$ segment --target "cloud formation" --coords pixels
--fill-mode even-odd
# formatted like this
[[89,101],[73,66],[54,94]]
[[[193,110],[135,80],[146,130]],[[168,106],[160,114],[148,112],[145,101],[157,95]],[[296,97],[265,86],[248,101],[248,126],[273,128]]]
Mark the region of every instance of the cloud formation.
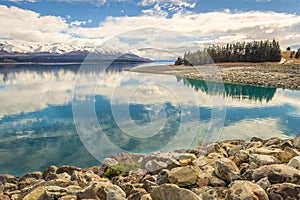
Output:
[[[103,42],[112,37],[120,35],[122,37],[129,35],[132,37],[141,38],[138,43],[131,44],[125,41],[118,40],[118,36],[109,43],[116,48],[124,49],[131,52],[134,51],[143,55],[143,51],[137,51],[137,49],[148,48],[157,48],[174,51],[174,53],[182,54],[185,50],[201,48],[216,43],[220,44],[245,40],[277,39],[283,48],[299,45],[300,35],[300,15],[274,12],[255,11],[240,12],[227,10],[202,13],[196,13],[188,11],[178,11],[170,16],[167,16],[166,12],[156,0],[143,0],[140,4],[147,5],[154,5],[153,9],[142,11],[141,15],[135,16],[113,17],[109,16],[104,20],[99,22],[98,27],[82,27],[90,21],[78,21],[68,22],[65,18],[58,16],[43,16],[33,11],[22,9],[17,7],[0,5],[0,27],[1,29],[0,38],[10,38],[13,40],[5,42],[18,46],[20,49],[27,44],[45,44],[58,43],[64,45],[91,46],[101,46]],[[151,36],[144,31],[149,29],[164,30],[172,31],[167,35],[159,35],[160,38]],[[194,7],[194,2],[175,0],[171,3],[186,7]],[[171,35],[177,35],[175,38]]]

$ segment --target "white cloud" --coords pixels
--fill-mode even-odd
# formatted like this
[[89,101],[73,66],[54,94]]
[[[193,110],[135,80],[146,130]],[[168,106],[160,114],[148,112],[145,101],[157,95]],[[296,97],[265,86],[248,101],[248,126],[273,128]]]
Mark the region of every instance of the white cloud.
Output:
[[[144,38],[138,43],[132,44],[128,44],[115,38],[107,43],[117,48],[124,49],[133,52],[138,52],[141,56],[144,52],[138,49],[153,48],[171,51],[175,54],[181,54],[186,50],[204,47],[213,43],[225,43],[243,40],[264,39],[277,39],[281,44],[283,49],[289,46],[295,46],[299,45],[300,35],[300,16],[293,14],[260,11],[234,12],[228,10],[203,13],[196,13],[184,11],[179,11],[168,17],[166,11],[158,4],[156,0],[150,1],[141,1],[143,5],[154,4],[154,9],[143,11],[142,15],[129,17],[108,17],[103,21],[100,22],[98,27],[83,27],[81,26],[92,21],[75,21],[68,23],[65,18],[57,16],[41,16],[39,13],[14,7],[0,6],[0,38],[14,38],[10,42],[14,44],[49,44],[53,43],[77,45],[84,46],[89,45],[96,46],[100,46],[104,40],[117,35]],[[192,7],[192,2],[174,0],[172,3],[183,6]],[[152,33],[148,30],[156,30],[161,33]],[[158,31],[160,30],[169,30],[167,31]]]

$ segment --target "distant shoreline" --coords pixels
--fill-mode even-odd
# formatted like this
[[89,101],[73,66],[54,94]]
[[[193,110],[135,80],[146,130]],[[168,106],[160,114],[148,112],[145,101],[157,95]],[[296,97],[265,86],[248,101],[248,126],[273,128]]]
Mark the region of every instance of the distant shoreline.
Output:
[[[283,64],[267,62],[268,63],[222,63],[212,64],[200,66],[185,66],[167,65],[149,66],[136,68],[132,69],[128,69],[128,71],[146,73],[165,74],[178,76],[184,78],[188,78],[190,79],[201,80],[222,81],[228,83],[232,83],[249,85],[267,87],[279,88],[295,90],[300,90],[300,64]],[[209,68],[214,66],[218,68]]]

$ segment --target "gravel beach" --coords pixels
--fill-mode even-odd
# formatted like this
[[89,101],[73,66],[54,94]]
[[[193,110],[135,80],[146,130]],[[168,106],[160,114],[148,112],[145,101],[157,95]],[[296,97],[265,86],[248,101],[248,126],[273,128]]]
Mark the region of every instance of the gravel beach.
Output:
[[150,66],[138,68],[131,69],[128,71],[147,73],[165,74],[169,74],[191,79],[204,80],[209,80],[222,81],[228,83],[232,83],[252,85],[258,86],[280,88],[296,90],[300,90],[300,64],[293,64],[285,65],[274,63],[221,63],[219,64],[210,65],[202,66],[178,66],[170,65]]

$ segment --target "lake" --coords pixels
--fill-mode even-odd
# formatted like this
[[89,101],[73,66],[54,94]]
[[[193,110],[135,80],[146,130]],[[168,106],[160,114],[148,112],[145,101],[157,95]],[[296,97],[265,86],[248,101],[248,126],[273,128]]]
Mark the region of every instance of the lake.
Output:
[[81,67],[77,64],[69,65],[19,65],[12,67],[0,67],[0,173],[6,173],[20,175],[33,171],[43,170],[50,165],[73,165],[81,167],[99,165],[104,158],[119,152],[144,153],[189,148],[206,143],[226,139],[243,139],[248,140],[254,136],[262,138],[278,137],[285,138],[296,136],[300,129],[300,91],[296,91],[240,85],[191,80],[169,75],[147,74],[124,71],[123,69],[138,67],[138,64],[121,64],[116,63],[106,68],[95,65]]

